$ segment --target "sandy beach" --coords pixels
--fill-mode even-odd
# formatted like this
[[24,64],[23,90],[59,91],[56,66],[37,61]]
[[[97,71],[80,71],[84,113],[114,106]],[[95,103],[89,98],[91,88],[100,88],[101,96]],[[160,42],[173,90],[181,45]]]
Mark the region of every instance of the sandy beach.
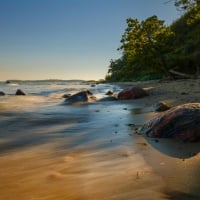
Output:
[[200,100],[200,79],[183,79],[181,80],[158,80],[138,82],[134,82],[118,83],[120,85],[124,88],[130,86],[138,86],[143,88],[147,90],[149,94],[150,94],[148,98],[144,98],[135,101],[139,101],[149,106],[159,101],[164,101],[172,106],[180,105],[181,104],[186,103],[199,102]]
[[122,88],[135,85],[142,87],[149,92],[149,96],[141,99],[109,102],[100,102],[71,107],[57,104],[52,109],[49,105],[44,108],[37,104],[37,108],[34,112],[29,110],[13,112],[7,111],[1,111],[0,132],[1,136],[0,143],[0,165],[1,169],[0,176],[0,195],[2,199],[11,200],[95,200],[147,200],[168,200],[176,200],[200,199],[200,174],[199,170],[200,160],[200,143],[184,143],[171,139],[158,139],[148,138],[134,132],[133,127],[129,124],[134,124],[139,127],[157,114],[152,109],[152,105],[160,101],[164,101],[173,106],[191,102],[200,102],[200,79],[193,80],[157,81],[130,83],[114,83]]

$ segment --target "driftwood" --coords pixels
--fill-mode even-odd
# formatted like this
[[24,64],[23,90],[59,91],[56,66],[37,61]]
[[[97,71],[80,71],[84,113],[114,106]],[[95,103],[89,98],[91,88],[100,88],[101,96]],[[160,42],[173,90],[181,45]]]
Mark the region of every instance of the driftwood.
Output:
[[177,75],[184,78],[196,78],[196,75],[191,75],[180,72],[174,70],[170,70],[169,72],[175,75]]

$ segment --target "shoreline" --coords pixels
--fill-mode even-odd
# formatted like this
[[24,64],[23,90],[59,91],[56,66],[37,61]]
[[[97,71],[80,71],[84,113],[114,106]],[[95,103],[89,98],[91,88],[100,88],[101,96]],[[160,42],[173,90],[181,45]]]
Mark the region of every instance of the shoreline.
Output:
[[155,80],[151,81],[131,82],[120,82],[112,83],[118,85],[122,88],[122,89],[131,86],[137,86],[142,88],[146,90],[149,94],[150,95],[144,98],[138,99],[133,100],[136,102],[140,102],[145,104],[148,106],[158,102],[159,101],[164,101],[172,106],[174,106],[187,103],[191,103],[200,102],[200,79],[182,79],[178,80]]
[[112,88],[118,85],[122,88],[135,85],[145,88],[150,95],[140,99],[108,102],[90,103],[80,106],[67,106],[50,103],[47,107],[45,102],[35,105],[36,110],[30,108],[9,113],[2,113],[0,124],[0,132],[2,136],[0,143],[1,150],[0,165],[3,170],[0,174],[1,181],[0,185],[3,189],[0,193],[3,199],[28,200],[26,199],[63,200],[67,199],[94,200],[107,199],[120,200],[134,199],[165,200],[180,199],[184,200],[200,198],[199,186],[200,182],[199,168],[200,156],[200,150],[199,143],[189,143],[185,144],[171,139],[161,139],[157,140],[136,134],[128,124],[136,124],[141,125],[156,114],[149,108],[158,101],[167,101],[173,106],[198,100],[200,94],[198,89],[200,85],[200,80],[159,82],[155,81],[138,83],[114,83]]
[[[143,135],[139,140],[141,144],[146,144],[146,151],[141,151],[140,153],[149,166],[151,166],[154,173],[163,179],[165,186],[164,185],[165,191],[164,192],[168,198],[165,199],[181,199],[185,200],[190,199],[196,199],[200,198],[200,193],[198,189],[198,185],[200,184],[200,176],[198,171],[200,159],[200,151],[199,142],[193,143],[182,143],[173,139],[161,139],[149,138]],[[149,96],[139,99],[133,100],[134,103],[138,103],[146,107],[151,109],[153,105],[161,101],[167,103],[171,107],[183,104],[190,103],[200,103],[200,79],[184,79],[180,80],[162,80],[139,82],[135,82],[117,83],[122,89],[131,86],[135,86],[140,87],[144,89],[148,92]],[[160,113],[156,113],[156,115]]]

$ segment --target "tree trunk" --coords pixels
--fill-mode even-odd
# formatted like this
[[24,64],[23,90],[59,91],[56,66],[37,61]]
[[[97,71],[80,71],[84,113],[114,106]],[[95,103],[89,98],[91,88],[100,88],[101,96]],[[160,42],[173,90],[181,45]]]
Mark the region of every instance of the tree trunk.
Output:
[[195,78],[195,75],[191,75],[180,72],[173,70],[168,71],[172,74],[174,74],[179,76],[183,78]]

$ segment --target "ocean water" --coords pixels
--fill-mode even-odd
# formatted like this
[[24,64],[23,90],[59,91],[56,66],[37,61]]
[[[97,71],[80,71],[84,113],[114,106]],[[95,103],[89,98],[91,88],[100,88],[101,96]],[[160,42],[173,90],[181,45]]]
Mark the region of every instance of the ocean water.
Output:
[[[110,85],[104,84],[94,85],[89,83],[85,81],[61,81],[12,81],[9,85],[4,82],[0,82],[0,90],[7,94],[6,96],[0,98],[0,107],[6,107],[8,103],[10,105],[7,107],[13,106],[17,107],[19,105],[20,109],[26,108],[27,104],[29,109],[32,109],[32,107],[41,105],[43,106],[48,105],[59,104],[65,100],[61,97],[65,94],[74,94],[77,92],[84,90],[89,90],[99,99],[105,96],[105,94],[108,90],[112,90],[115,92],[119,92],[119,87]],[[28,95],[22,97],[20,96],[15,96],[17,89],[20,89]],[[23,107],[22,105],[23,102]]]
[[[58,138],[75,137],[83,131],[87,131],[90,129],[98,129],[99,124],[97,124],[98,120],[102,120],[103,123],[107,124],[106,118],[98,118],[105,112],[109,112],[110,107],[116,108],[115,107],[112,102],[102,103],[98,103],[98,99],[103,98],[108,90],[112,90],[117,92],[121,89],[118,86],[102,84],[96,85],[95,86],[83,81],[17,81],[10,84],[0,83],[0,90],[6,93],[6,95],[0,97],[0,152],[11,152],[16,150],[34,146],[43,143],[45,144],[51,141],[55,142]],[[90,90],[97,99],[97,103],[87,103],[76,106],[71,105],[67,105],[64,103],[65,99],[63,97],[64,94],[73,94],[85,90]],[[83,145],[94,137],[92,134],[90,136],[84,137],[79,141],[79,146]],[[26,94],[26,96],[16,96],[15,93],[17,89],[23,90]],[[123,105],[117,104],[115,106],[121,106]],[[116,109],[115,114],[119,113]],[[111,113],[110,116],[114,117],[112,113]],[[73,142],[69,145],[73,146]]]
[[[173,192],[167,184],[169,182],[172,188],[176,188],[176,194],[181,198],[192,189],[196,188],[196,181],[190,188],[187,182],[191,184],[194,176],[191,171],[184,171],[186,178],[180,178],[182,170],[188,169],[192,169],[193,164],[185,162],[188,165],[182,165],[183,162],[179,159],[169,158],[150,147],[141,135],[134,134],[130,124],[135,124],[139,126],[152,117],[153,112],[143,113],[133,112],[145,107],[138,102],[128,101],[98,101],[98,99],[105,97],[105,93],[110,90],[117,94],[121,89],[119,86],[110,84],[99,84],[94,86],[84,81],[17,81],[10,84],[0,83],[0,91],[6,92],[6,96],[0,96],[0,199],[5,200],[106,200],[114,199],[119,200],[139,199],[137,200],[171,199]],[[97,97],[97,102],[86,103],[79,105],[69,105],[63,104],[64,101],[63,94],[72,94],[84,90],[89,90]],[[15,96],[16,89],[21,89],[28,95],[24,96]],[[167,163],[176,173],[171,174],[171,172],[167,167]],[[157,166],[161,166],[161,170],[162,174],[156,172]],[[162,178],[166,171],[170,178]],[[177,191],[185,191],[181,197]],[[153,159],[155,167],[150,164]],[[194,159],[194,163],[199,161]],[[179,174],[179,179],[175,176]]]

